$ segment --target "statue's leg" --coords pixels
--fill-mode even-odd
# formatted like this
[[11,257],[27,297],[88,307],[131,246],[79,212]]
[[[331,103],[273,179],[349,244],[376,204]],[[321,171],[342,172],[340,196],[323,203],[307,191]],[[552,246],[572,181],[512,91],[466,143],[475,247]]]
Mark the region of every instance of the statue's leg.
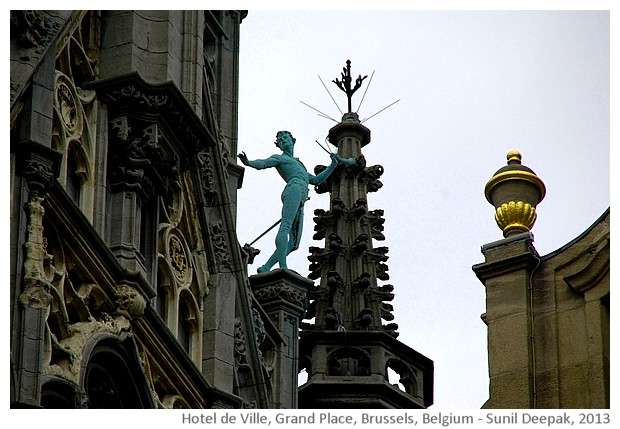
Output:
[[303,230],[304,207],[303,205],[305,201],[306,197],[302,195],[303,198],[301,202],[301,206],[299,207],[294,220],[291,227],[288,244],[287,255],[299,248]]
[[276,246],[277,260],[281,268],[287,268],[286,258],[289,252],[289,244],[292,238],[291,236],[294,223],[297,219],[298,212],[300,207],[304,191],[303,187],[293,185],[286,187],[282,195],[283,208],[282,209],[282,221],[276,237]]
[[277,261],[281,268],[287,268],[286,257],[289,252],[289,237],[300,206],[300,202],[304,192],[299,190],[299,187],[294,185],[287,185],[282,194],[282,216],[281,221],[275,241],[276,249],[264,265],[258,268],[259,273],[270,271]]
[[269,271],[278,260],[277,249],[270,257],[265,264],[258,268],[256,272],[261,273]]

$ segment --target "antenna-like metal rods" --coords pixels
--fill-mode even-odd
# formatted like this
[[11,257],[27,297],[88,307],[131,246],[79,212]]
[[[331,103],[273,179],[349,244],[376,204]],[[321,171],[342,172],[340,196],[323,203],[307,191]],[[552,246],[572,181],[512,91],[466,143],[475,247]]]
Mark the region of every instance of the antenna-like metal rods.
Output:
[[304,102],[300,100],[301,103],[314,110],[320,114],[320,116],[325,117],[323,118],[329,119],[337,123],[338,123],[338,121],[324,113],[317,109]]
[[357,112],[359,113],[361,106],[364,100],[366,94],[369,88],[373,78],[375,71],[373,71],[371,75],[368,83],[366,87],[359,105],[358,104]]
[[363,123],[368,120],[385,110],[395,104],[401,100],[399,99],[397,100],[385,107],[374,114],[360,121],[360,123]]
[[343,115],[343,113],[332,95],[324,83],[320,76],[321,75],[317,75],[323,86],[338,109],[339,110],[341,115]]

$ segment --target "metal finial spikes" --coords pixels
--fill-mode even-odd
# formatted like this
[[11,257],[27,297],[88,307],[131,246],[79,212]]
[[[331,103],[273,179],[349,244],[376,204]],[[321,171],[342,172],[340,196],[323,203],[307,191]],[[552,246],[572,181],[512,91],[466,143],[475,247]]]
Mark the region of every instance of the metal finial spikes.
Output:
[[327,119],[329,119],[337,123],[338,123],[338,121],[324,113],[319,110],[300,100],[301,103],[314,110],[319,113],[319,116],[321,116]]
[[324,83],[320,76],[321,75],[317,75],[323,86],[338,109],[339,110],[341,115],[343,115],[343,113],[332,95]]
[[351,85],[352,81],[351,72],[351,61],[347,59],[346,66],[347,67],[343,67],[343,71],[341,75],[342,80],[334,79],[336,80],[331,81],[336,84],[342,91],[346,93],[348,102],[348,113],[352,113],[352,108],[351,101],[353,93],[358,90],[361,85],[363,80],[369,76],[362,77],[360,74],[355,81],[355,85],[352,89]]
[[331,120],[337,123],[338,121],[328,116],[324,115],[320,113],[317,113],[317,116],[327,119]]
[[399,99],[397,100],[385,107],[374,114],[360,121],[360,123],[363,123],[368,120],[385,110],[395,104],[401,100]]
[[374,76],[375,71],[373,71],[370,78],[367,86],[364,92],[361,100],[359,105],[358,106],[357,111],[359,114],[361,106],[364,100],[366,94],[369,88],[371,83]]

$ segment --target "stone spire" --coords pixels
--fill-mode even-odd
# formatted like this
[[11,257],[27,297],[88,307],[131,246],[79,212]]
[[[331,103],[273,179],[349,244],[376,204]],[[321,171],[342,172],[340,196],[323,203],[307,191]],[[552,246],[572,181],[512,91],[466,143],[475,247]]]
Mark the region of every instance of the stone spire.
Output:
[[[311,291],[306,319],[314,320],[313,324],[302,324],[300,368],[306,368],[309,381],[300,388],[299,402],[300,408],[424,408],[432,404],[433,378],[432,361],[396,340],[397,334],[390,302],[394,297],[392,285],[379,283],[389,279],[387,261],[388,247],[375,246],[375,241],[383,241],[383,209],[369,210],[368,194],[379,190],[382,186],[380,178],[384,171],[381,165],[368,165],[361,149],[370,142],[370,130],[360,122],[357,113],[349,111],[329,132],[328,138],[341,158],[356,158],[356,165],[340,164],[325,183],[316,189],[318,193],[330,192],[330,210],[315,209],[315,240],[324,240],[324,247],[311,247],[309,259],[311,263],[309,278],[320,282]],[[400,375],[400,389],[388,381],[388,368]],[[316,174],[326,167],[319,166],[314,169]],[[350,74],[350,62],[347,62],[347,73]],[[349,105],[351,94],[347,93]]]

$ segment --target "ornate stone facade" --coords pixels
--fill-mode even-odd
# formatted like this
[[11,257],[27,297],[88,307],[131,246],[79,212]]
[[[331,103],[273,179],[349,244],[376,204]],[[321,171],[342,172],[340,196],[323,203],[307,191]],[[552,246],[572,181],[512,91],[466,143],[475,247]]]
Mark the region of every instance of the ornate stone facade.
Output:
[[[235,195],[243,170],[228,161],[235,150],[239,33],[243,11],[12,11],[11,18],[11,407],[47,408],[267,408],[282,386],[272,379],[273,352],[283,340],[249,289],[244,252],[235,239]],[[159,35],[145,44],[144,34]]]

